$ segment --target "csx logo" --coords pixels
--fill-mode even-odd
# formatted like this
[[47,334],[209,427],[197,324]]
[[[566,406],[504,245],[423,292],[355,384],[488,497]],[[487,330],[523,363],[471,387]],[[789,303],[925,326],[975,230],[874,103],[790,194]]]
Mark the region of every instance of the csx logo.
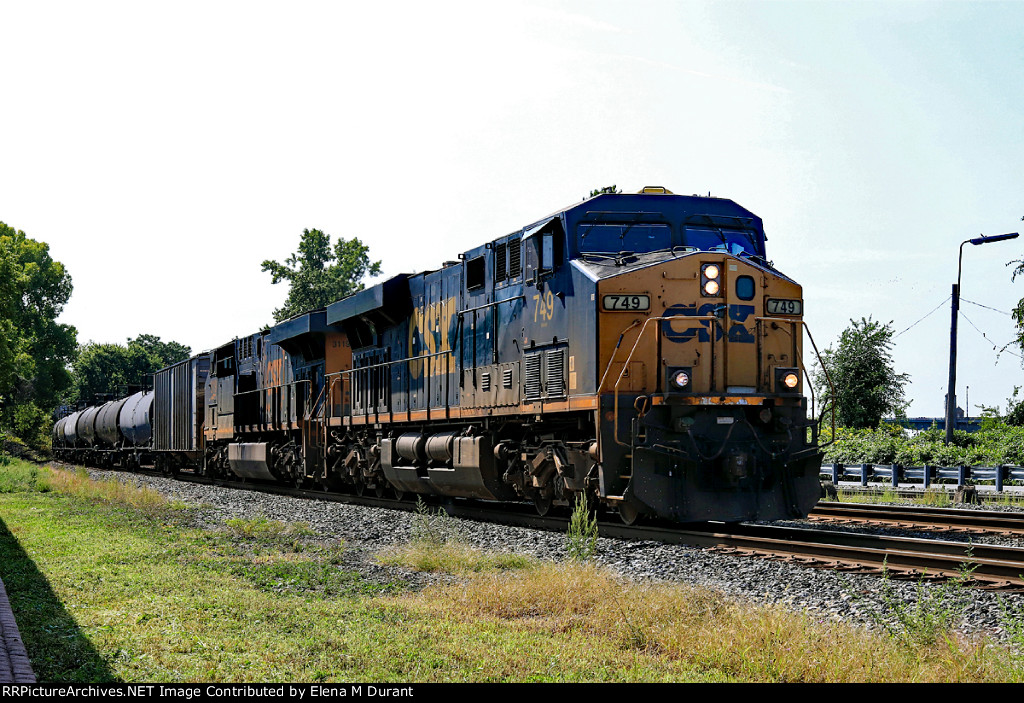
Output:
[[[715,341],[721,340],[724,334],[723,329],[726,325],[725,320],[698,320],[696,326],[689,326],[679,319],[662,321],[662,334],[669,340],[675,343],[685,343],[695,338],[700,342],[708,342],[711,338],[711,330],[714,330]],[[742,323],[755,313],[754,305],[731,304],[727,306],[728,320],[738,324],[728,325],[728,341],[739,343],[755,343],[755,337]],[[678,304],[666,309],[666,316],[677,316],[681,315],[702,317],[716,315],[723,305],[715,303],[707,303],[699,307],[692,305]]]

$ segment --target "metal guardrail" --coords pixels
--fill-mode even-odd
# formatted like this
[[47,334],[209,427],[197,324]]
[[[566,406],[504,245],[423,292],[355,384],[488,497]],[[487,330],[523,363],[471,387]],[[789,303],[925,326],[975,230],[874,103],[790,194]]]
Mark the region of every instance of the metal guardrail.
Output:
[[897,464],[880,464],[866,463],[850,464],[834,463],[822,465],[820,476],[837,484],[841,481],[858,481],[861,486],[867,486],[871,483],[885,483],[894,487],[907,484],[918,484],[926,488],[935,483],[954,483],[958,485],[991,483],[997,492],[1001,492],[1006,484],[1014,482],[1024,482],[1024,467],[1016,465],[1006,464],[995,466],[968,466],[964,465],[949,467],[936,465],[904,466]]

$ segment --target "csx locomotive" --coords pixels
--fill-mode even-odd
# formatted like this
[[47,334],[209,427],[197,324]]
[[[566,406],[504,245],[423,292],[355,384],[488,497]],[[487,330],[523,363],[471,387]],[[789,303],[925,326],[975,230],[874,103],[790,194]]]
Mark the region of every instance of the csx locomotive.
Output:
[[627,524],[644,515],[684,522],[766,520],[805,516],[819,498],[820,426],[807,416],[802,288],[767,260],[762,221],[727,198],[677,196],[662,188],[646,188],[638,194],[600,194],[466,252],[435,271],[398,275],[321,309],[236,340],[155,373],[153,391],[78,412],[56,424],[53,439],[59,456],[107,465],[154,464],[164,469],[403,497],[420,494],[491,501],[531,501],[541,514],[581,498],[617,512]]

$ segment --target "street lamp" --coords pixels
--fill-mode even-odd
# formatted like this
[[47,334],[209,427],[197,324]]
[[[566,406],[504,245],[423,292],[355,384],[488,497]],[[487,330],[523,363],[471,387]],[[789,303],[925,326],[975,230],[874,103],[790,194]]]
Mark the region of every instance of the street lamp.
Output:
[[1016,232],[985,237],[981,236],[962,242],[959,249],[958,274],[957,283],[953,285],[952,292],[949,373],[947,393],[945,432],[945,444],[951,442],[956,421],[955,412],[956,405],[955,396],[957,336],[957,324],[959,307],[963,246],[969,242],[973,245],[978,245],[1017,238],[1020,234]]

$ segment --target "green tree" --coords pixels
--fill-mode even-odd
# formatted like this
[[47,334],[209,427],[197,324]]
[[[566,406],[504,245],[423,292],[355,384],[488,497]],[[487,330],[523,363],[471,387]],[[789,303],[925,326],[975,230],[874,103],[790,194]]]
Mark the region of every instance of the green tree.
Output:
[[48,244],[29,238],[25,233],[0,222],[0,424],[27,439],[39,435],[48,414],[72,381],[66,367],[76,354],[76,331],[74,327],[56,322],[72,292],[71,278],[61,263],[51,259]]
[[150,364],[154,371],[187,359],[191,356],[191,348],[174,341],[166,342],[161,342],[158,336],[146,334],[142,334],[135,338],[128,340],[128,347],[137,346],[142,348],[150,358]]
[[601,194],[605,194],[608,193],[613,194],[617,194],[622,192],[616,185],[612,185],[592,190],[589,196],[587,196],[591,198]]
[[[1021,298],[1017,303],[1011,313],[1016,326],[1016,332],[1014,341],[1007,344],[1015,344],[1024,350],[1024,298]],[[1007,266],[1016,265],[1011,275],[1011,281],[1015,281],[1018,276],[1024,274],[1024,259],[1007,262]],[[1020,219],[1024,220],[1024,216]],[[1024,364],[1024,359],[1021,363]]]
[[274,311],[275,322],[323,307],[363,289],[362,278],[379,275],[381,270],[381,261],[371,262],[368,253],[370,249],[357,238],[348,240],[341,238],[331,247],[331,237],[318,229],[305,229],[302,234],[298,250],[282,263],[266,259],[262,264],[262,271],[271,272],[273,284],[288,280],[290,287],[284,306]]
[[841,335],[836,348],[829,347],[822,354],[822,360],[834,387],[834,396],[821,367],[815,371],[815,385],[825,407],[834,403],[837,423],[843,426],[857,428],[876,427],[885,415],[901,415],[905,410],[904,388],[909,380],[909,375],[896,373],[891,355],[893,332],[891,323],[884,325],[869,318],[860,321],[850,320],[851,324]]
[[74,383],[70,399],[72,403],[82,401],[91,402],[95,395],[108,393],[122,395],[127,393],[129,386],[149,386],[149,376],[161,368],[186,359],[190,356],[190,348],[175,342],[161,342],[158,336],[144,334],[134,339],[129,339],[127,345],[89,343],[81,347],[77,358],[72,368]]

